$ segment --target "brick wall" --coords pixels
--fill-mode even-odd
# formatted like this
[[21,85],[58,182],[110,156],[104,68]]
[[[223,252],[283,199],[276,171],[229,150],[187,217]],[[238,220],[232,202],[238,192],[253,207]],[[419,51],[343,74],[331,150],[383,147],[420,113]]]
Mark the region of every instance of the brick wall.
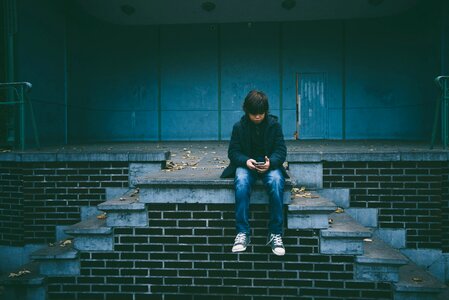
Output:
[[128,162],[73,162],[15,163],[2,163],[1,184],[2,188],[0,199],[1,230],[2,234],[0,243],[4,245],[19,245],[33,243],[47,243],[55,241],[55,228],[59,225],[70,225],[80,221],[80,206],[95,206],[105,200],[105,188],[110,187],[128,187]]
[[81,275],[73,278],[51,278],[49,289],[50,299],[144,299],[299,299],[366,299],[391,298],[391,288],[390,284],[364,282],[353,280],[353,257],[341,255],[321,255],[318,250],[318,232],[311,230],[286,230],[285,235],[287,254],[283,257],[278,257],[271,253],[271,249],[265,245],[268,213],[266,205],[251,205],[251,224],[253,228],[251,245],[245,253],[239,254],[230,253],[235,234],[234,223],[234,206],[230,204],[149,204],[149,228],[115,228],[115,252],[86,252],[81,254]]
[[442,226],[448,226],[447,218],[442,224],[442,215],[448,211],[442,211],[443,177],[443,169],[448,167],[446,162],[326,162],[323,167],[323,187],[335,187],[350,188],[351,200],[350,207],[379,208],[379,228],[401,228],[407,231],[407,248],[440,248],[442,240]]
[[446,164],[442,171],[442,210],[441,214],[442,224],[442,248],[443,252],[448,253],[449,251],[449,165]]
[[23,246],[23,223],[24,219],[23,214],[23,203],[22,178],[22,169],[14,162],[0,162],[0,245],[15,246]]

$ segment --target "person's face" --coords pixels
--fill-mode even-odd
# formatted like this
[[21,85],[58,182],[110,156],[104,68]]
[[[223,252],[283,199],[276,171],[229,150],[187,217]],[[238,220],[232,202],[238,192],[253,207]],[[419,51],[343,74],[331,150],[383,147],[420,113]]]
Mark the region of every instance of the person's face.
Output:
[[263,121],[265,117],[265,113],[257,114],[253,114],[249,113],[249,118],[253,123],[257,125],[258,124],[259,124]]

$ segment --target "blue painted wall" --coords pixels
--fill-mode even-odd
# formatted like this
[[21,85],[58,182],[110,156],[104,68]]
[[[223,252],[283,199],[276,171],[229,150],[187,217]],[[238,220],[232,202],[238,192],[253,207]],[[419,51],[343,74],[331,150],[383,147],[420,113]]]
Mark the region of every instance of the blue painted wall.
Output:
[[[32,83],[33,87],[30,94],[40,138],[42,144],[61,144],[65,143],[66,129],[65,99],[66,89],[66,72],[65,68],[66,56],[65,8],[63,1],[45,0],[40,1],[23,0],[17,1],[18,19],[18,32],[16,36],[16,56],[16,81],[27,81]],[[27,109],[26,122],[27,127],[26,136],[28,144],[34,144],[34,139],[31,124],[30,111]]]
[[[286,138],[293,139],[296,128],[296,79],[298,73],[322,74],[325,82],[325,106],[327,113],[323,120],[326,133],[320,138],[335,139],[429,139],[437,90],[432,79],[439,74],[443,64],[441,57],[442,48],[447,46],[447,34],[441,34],[441,6],[421,6],[412,11],[399,15],[377,19],[337,20],[271,23],[201,24],[191,25],[123,26],[106,23],[90,16],[75,6],[68,9],[67,20],[56,10],[37,11],[35,2],[22,0],[31,6],[21,8],[20,77],[34,83],[33,96],[56,102],[40,106],[39,124],[48,140],[57,143],[63,139],[65,120],[67,124],[69,142],[167,140],[229,140],[232,124],[240,118],[242,101],[247,92],[253,88],[264,90],[270,98],[271,112],[280,117]],[[45,114],[51,115],[50,121],[42,119]],[[67,90],[67,106],[62,105]],[[49,6],[57,1],[46,0]]]

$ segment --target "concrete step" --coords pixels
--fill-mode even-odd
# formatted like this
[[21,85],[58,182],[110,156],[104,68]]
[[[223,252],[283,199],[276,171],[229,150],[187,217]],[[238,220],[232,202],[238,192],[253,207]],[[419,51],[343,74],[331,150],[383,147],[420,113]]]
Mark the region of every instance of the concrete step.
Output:
[[113,250],[113,245],[114,241],[112,228],[106,225],[106,219],[99,219],[96,215],[86,220],[73,225],[67,228],[65,231],[67,234],[74,237],[73,245],[75,249],[82,251],[109,251]]
[[329,216],[330,222],[329,229],[321,230],[320,233],[320,253],[327,254],[359,255],[363,254],[363,239],[371,237],[372,233],[369,229],[361,225],[345,213],[333,213]]
[[0,278],[0,285],[5,287],[1,295],[0,293],[0,298],[6,300],[47,300],[47,278],[45,275],[41,275],[39,271],[39,263],[35,262],[31,262],[23,266],[11,273],[19,274],[19,272],[27,271],[28,273],[14,277],[10,277],[10,274],[6,274]]
[[55,245],[46,247],[31,253],[30,258],[35,261],[39,262],[39,272],[44,275],[61,276],[65,276],[80,275],[80,264],[78,251],[74,249],[71,240],[66,240],[55,244]]
[[98,205],[98,209],[102,211],[106,212],[107,216],[106,221],[106,226],[113,227],[143,227],[148,226],[148,211],[146,207],[145,203],[139,202],[138,190],[133,189],[117,199],[110,200],[102,203]]
[[[235,203],[234,188],[234,179],[221,179],[220,176],[222,169],[210,169],[204,168],[200,170],[184,170],[169,172],[162,171],[158,173],[154,173],[139,179],[139,183],[135,185],[139,190],[139,202],[144,203],[228,203],[232,204]],[[268,196],[261,181],[259,179],[254,186],[251,198],[251,203],[268,203]],[[286,178],[284,193],[284,203],[289,204],[290,200],[292,184],[290,180]]]
[[309,198],[297,197],[293,198],[291,203],[288,206],[287,224],[289,229],[326,229],[329,225],[329,214],[335,211],[337,207],[333,202],[312,192],[311,195],[317,198]]
[[393,285],[394,295],[394,300],[419,300],[423,299],[430,300],[437,300],[441,299],[440,295],[446,293],[447,293],[447,286],[443,284],[425,270],[412,263],[407,264],[399,268],[399,281]]
[[350,190],[346,188],[324,188],[320,189],[316,189],[315,192],[321,196],[331,201],[341,208],[349,208],[350,206]]
[[399,268],[408,263],[408,259],[398,251],[392,248],[380,239],[378,238],[374,238],[367,240],[366,238],[363,244],[364,254],[355,257],[355,278],[360,280],[375,281],[399,282]]

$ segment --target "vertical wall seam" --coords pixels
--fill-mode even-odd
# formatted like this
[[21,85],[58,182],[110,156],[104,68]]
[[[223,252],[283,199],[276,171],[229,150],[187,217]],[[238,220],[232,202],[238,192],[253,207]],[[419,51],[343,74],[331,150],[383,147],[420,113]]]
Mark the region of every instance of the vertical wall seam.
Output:
[[157,28],[157,108],[158,112],[157,116],[158,120],[157,122],[158,130],[158,140],[160,141],[162,140],[161,127],[162,123],[161,116],[162,115],[161,108],[161,92],[162,94],[161,87],[161,59],[162,61],[161,54],[161,27],[160,24]]
[[221,66],[222,62],[221,51],[221,27],[219,23],[217,26],[217,82],[218,104],[218,140],[221,141],[222,139],[222,105],[221,100],[222,102],[221,93]]
[[345,140],[346,138],[346,23],[344,19],[342,22],[342,77],[342,139]]
[[279,54],[278,60],[279,58],[279,120],[281,125],[283,122],[283,53],[282,49],[283,43],[283,25],[282,21],[279,25],[279,41],[278,45],[279,49],[278,50]]

